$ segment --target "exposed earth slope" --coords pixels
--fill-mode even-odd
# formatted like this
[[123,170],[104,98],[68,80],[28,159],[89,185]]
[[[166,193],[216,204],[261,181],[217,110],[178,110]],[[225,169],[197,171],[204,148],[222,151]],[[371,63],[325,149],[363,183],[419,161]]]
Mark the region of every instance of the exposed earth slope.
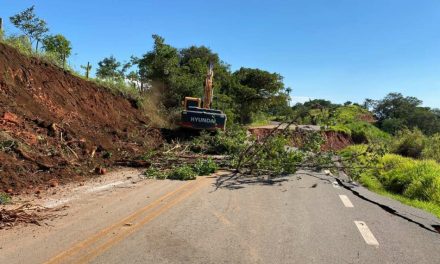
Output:
[[45,185],[60,181],[67,181],[78,177],[90,175],[95,169],[110,166],[118,162],[130,160],[161,144],[162,140],[159,130],[150,126],[148,116],[142,111],[136,108],[136,104],[121,96],[113,94],[105,88],[75,76],[64,70],[35,58],[26,57],[11,47],[0,43],[0,190],[15,192],[39,185]]

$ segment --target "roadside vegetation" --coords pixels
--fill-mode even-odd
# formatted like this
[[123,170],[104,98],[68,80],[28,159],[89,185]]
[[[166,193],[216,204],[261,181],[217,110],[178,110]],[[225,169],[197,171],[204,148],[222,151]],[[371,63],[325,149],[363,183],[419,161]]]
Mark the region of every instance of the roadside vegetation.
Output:
[[394,154],[390,154],[378,155],[374,152],[368,152],[369,145],[354,145],[345,149],[340,153],[346,169],[346,172],[363,185],[374,191],[396,199],[404,203],[427,210],[434,214],[440,218],[440,164],[433,160],[418,160]]
[[342,105],[332,103],[325,100],[314,100],[293,106],[294,113],[293,117],[301,124],[312,124],[319,125],[324,129],[350,135],[355,144],[339,152],[345,172],[352,178],[371,190],[413,206],[426,210],[440,217],[440,110],[420,106],[422,102],[414,97],[406,97],[397,93],[391,93],[381,100],[366,99],[362,105],[349,102]]

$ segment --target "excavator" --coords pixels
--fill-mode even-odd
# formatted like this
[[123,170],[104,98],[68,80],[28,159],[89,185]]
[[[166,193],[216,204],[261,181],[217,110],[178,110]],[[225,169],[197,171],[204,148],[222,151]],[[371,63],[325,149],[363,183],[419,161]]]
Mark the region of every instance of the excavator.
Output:
[[213,100],[213,65],[214,64],[210,63],[205,80],[203,102],[201,98],[189,97],[185,97],[183,103],[184,109],[181,113],[181,120],[179,124],[181,127],[199,130],[225,130],[227,117],[221,110],[211,109],[211,105]]

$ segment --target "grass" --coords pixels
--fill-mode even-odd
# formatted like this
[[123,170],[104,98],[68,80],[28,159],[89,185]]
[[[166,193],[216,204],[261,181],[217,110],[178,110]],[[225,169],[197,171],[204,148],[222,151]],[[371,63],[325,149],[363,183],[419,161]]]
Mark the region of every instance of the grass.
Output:
[[440,164],[432,160],[417,160],[393,154],[386,154],[376,160],[370,158],[375,154],[365,153],[367,145],[358,145],[356,146],[351,146],[341,151],[341,156],[346,157],[355,157],[344,164],[354,167],[347,170],[349,174],[367,188],[377,193],[397,200],[405,204],[419,208],[430,212],[440,218]]
[[252,116],[252,123],[248,126],[261,126],[270,125],[271,121],[276,118],[276,117],[260,112],[258,112]]
[[387,133],[381,130],[371,123],[374,119],[371,113],[367,110],[359,106],[353,105],[347,106],[341,106],[334,110],[333,116],[330,121],[333,125],[329,126],[328,130],[343,133],[351,136],[355,143],[368,143],[380,141],[384,141],[387,142],[391,140],[391,136]]
[[382,142],[391,142],[391,135],[381,130],[372,124],[367,122],[361,121],[356,121],[354,122],[346,123],[344,124],[340,123],[329,127],[328,130],[346,134],[352,137],[353,141],[356,143],[369,143],[381,141]]
[[359,180],[360,183],[369,190],[381,195],[398,201],[404,204],[417,208],[424,210],[431,213],[440,219],[440,205],[433,202],[423,201],[415,199],[411,199],[398,194],[393,193],[386,190],[383,187],[380,183],[376,178],[370,177],[361,176]]
[[353,105],[350,105],[346,106],[341,106],[336,109],[333,115],[334,115],[334,119],[339,123],[348,123],[353,122],[362,121],[362,118],[368,116],[368,120],[369,119],[373,120],[372,114],[366,109],[363,108],[359,106]]

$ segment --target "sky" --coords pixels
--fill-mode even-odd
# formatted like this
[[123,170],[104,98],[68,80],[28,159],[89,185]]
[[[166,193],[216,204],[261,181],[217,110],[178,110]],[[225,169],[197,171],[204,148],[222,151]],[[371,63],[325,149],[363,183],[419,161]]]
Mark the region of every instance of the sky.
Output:
[[121,61],[128,60],[131,55],[141,56],[152,49],[153,43],[151,35],[158,34],[165,38],[166,42],[178,48],[184,48],[193,45],[204,45],[210,48],[235,70],[241,67],[258,68],[281,74],[286,85],[292,89],[293,102],[322,98],[338,103],[349,101],[362,103],[365,98],[380,99],[390,92],[400,92],[407,96],[415,96],[422,100],[425,106],[440,108],[440,0],[317,0],[289,1],[273,0],[269,1],[243,0],[206,1],[200,0],[128,0],[124,1],[84,0],[67,1],[53,0],[36,1],[28,0],[0,0],[0,15],[4,20],[6,32],[10,34],[19,32],[9,22],[8,18],[30,6],[35,4],[36,14],[47,21],[51,33],[64,35],[72,42],[73,54],[69,63],[76,69],[90,61],[96,70],[97,61],[112,54]]

